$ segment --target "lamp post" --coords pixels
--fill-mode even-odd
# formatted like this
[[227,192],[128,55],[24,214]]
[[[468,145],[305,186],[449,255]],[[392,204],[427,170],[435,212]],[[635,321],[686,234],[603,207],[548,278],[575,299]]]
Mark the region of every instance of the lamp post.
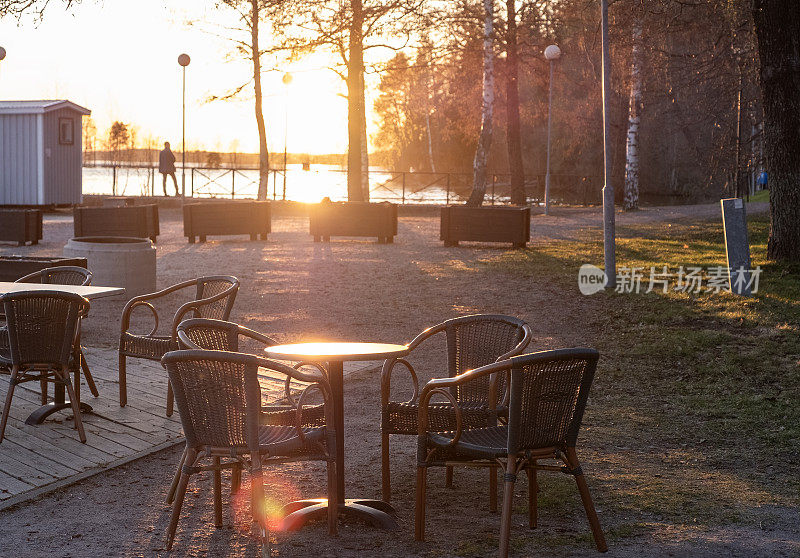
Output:
[[184,53],[179,55],[178,60],[179,65],[182,67],[182,190],[181,192],[182,198],[185,198],[185,170],[186,166],[185,153],[185,112],[186,70],[186,66],[188,66],[190,62],[190,56]]
[[288,72],[282,76],[282,81],[285,86],[285,108],[284,143],[283,172],[283,193],[282,197],[284,201],[286,198],[287,163],[287,151],[288,129],[288,87],[294,77]]
[[602,86],[603,120],[604,170],[603,205],[604,261],[605,288],[616,288],[615,237],[615,214],[613,185],[611,179],[611,154],[609,114],[610,76],[610,58],[608,12],[608,0],[601,0],[602,42]]
[[550,63],[549,93],[548,100],[547,144],[546,165],[545,190],[545,207],[544,211],[545,215],[549,215],[550,191],[550,164],[551,142],[551,123],[554,63],[561,57],[561,50],[557,45],[553,44],[545,48],[544,56]]

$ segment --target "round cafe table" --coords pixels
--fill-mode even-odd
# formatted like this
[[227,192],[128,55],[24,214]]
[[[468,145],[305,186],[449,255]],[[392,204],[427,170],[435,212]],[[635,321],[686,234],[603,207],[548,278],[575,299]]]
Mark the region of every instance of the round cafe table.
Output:
[[[376,343],[329,342],[331,343],[302,343],[271,346],[265,349],[267,356],[279,360],[326,363],[331,388],[336,446],[336,468],[337,490],[336,498],[339,514],[358,517],[384,529],[396,529],[398,525],[393,516],[394,510],[391,505],[380,500],[360,499],[346,499],[344,487],[344,420],[343,397],[343,365],[345,361],[360,361],[383,360],[388,358],[404,356],[408,353],[408,347],[404,345]],[[324,518],[331,503],[326,499],[309,499],[293,502],[284,507],[285,516],[283,521],[284,528],[291,530],[297,529],[312,519]]]

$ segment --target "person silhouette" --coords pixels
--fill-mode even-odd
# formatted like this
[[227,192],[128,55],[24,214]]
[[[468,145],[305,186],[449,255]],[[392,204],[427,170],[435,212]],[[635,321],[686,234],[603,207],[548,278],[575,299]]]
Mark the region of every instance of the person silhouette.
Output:
[[167,189],[167,176],[171,176],[175,187],[176,196],[180,195],[175,174],[176,170],[175,163],[176,158],[170,148],[170,142],[164,142],[164,149],[159,154],[159,171],[162,175],[163,181],[163,188],[164,196],[168,196]]

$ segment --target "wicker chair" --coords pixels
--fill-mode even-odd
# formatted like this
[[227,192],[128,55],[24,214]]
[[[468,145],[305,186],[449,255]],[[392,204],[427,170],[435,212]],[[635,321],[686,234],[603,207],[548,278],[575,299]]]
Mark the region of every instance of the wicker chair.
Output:
[[[499,462],[506,472],[501,525],[499,557],[506,558],[508,553],[514,485],[518,472],[527,471],[529,486],[529,526],[535,528],[537,520],[537,470],[564,472],[574,476],[591,528],[597,549],[605,553],[607,547],[575,449],[578,434],[599,355],[593,349],[563,349],[527,354],[482,367],[451,378],[431,380],[424,388],[420,396],[415,524],[415,539],[424,540],[427,468],[457,463],[474,466],[495,467]],[[510,395],[507,424],[466,430],[464,415],[454,393],[473,384],[484,383],[489,376],[510,373]],[[434,395],[444,396],[457,411],[455,428],[447,432],[433,432],[429,402]],[[564,466],[540,464],[541,459],[563,461]]]
[[[121,332],[119,346],[119,390],[120,406],[124,407],[127,403],[126,364],[127,357],[141,358],[159,362],[167,352],[179,349],[177,338],[177,326],[186,316],[224,319],[228,319],[239,287],[239,280],[232,276],[205,276],[174,285],[157,292],[138,296],[130,299],[123,309],[121,321]],[[173,317],[171,332],[169,336],[156,335],[159,324],[159,315],[153,303],[169,294],[195,286],[195,299],[180,306]],[[129,332],[132,311],[141,306],[147,307],[153,314],[155,323],[150,333],[143,335]],[[168,383],[166,416],[171,416],[173,412],[173,399],[172,386]]]
[[15,283],[29,283],[52,284],[75,285],[90,285],[92,280],[92,273],[88,270],[82,267],[74,266],[56,266],[39,270],[20,278],[15,281]]
[[[215,526],[222,526],[221,471],[228,468],[233,470],[231,482],[233,491],[239,490],[241,464],[248,458],[251,482],[251,512],[262,541],[262,549],[269,555],[269,536],[263,496],[262,466],[271,462],[322,460],[327,462],[328,498],[336,499],[335,442],[332,416],[327,416],[324,427],[302,427],[298,411],[294,425],[273,426],[260,424],[262,395],[258,378],[259,366],[310,384],[300,397],[299,409],[311,389],[318,389],[326,402],[330,397],[330,385],[321,373],[307,374],[285,365],[252,355],[218,351],[183,350],[167,353],[162,360],[172,383],[186,439],[186,454],[167,532],[167,550],[171,550],[183,501],[191,475],[202,471],[213,470]],[[336,505],[328,507],[328,526],[331,534],[336,534]],[[211,465],[201,466],[196,463],[203,458],[211,458]]]
[[[531,330],[525,322],[513,317],[501,315],[471,315],[451,319],[424,331],[408,345],[412,351],[426,340],[439,333],[446,334],[448,359],[448,376],[452,377],[471,369],[521,354],[530,342]],[[418,400],[419,388],[416,371],[407,359],[393,358],[384,362],[381,379],[382,430],[382,492],[384,501],[390,501],[391,493],[389,450],[389,434],[417,435]],[[465,427],[494,425],[503,413],[503,394],[506,386],[505,377],[497,378],[486,378],[468,389],[460,389],[453,392],[461,408]],[[390,402],[391,378],[395,364],[401,364],[407,368],[413,383],[413,396],[406,402]],[[454,428],[455,413],[449,403],[436,403],[431,410],[431,428],[445,431]],[[490,510],[497,511],[496,470],[490,473]],[[446,485],[452,487],[452,469],[447,468]]]
[[[50,382],[63,385],[68,393],[74,416],[74,420],[81,442],[86,443],[86,438],[81,418],[79,396],[80,368],[75,359],[77,342],[81,316],[85,315],[90,306],[88,300],[76,294],[52,291],[10,293],[0,296],[0,302],[4,307],[7,323],[0,337],[5,338],[0,344],[0,369],[10,371],[11,376],[0,425],[0,442],[2,442],[16,385],[30,381]],[[74,390],[70,380],[70,371],[74,372]]]
[[[77,266],[56,266],[39,270],[18,279],[14,283],[31,283],[87,286],[91,285],[93,274],[85,268]],[[98,397],[99,393],[88,366],[82,346],[77,342],[76,347],[80,364],[89,389],[94,397]],[[47,383],[42,381],[42,404],[47,402]]]
[[[181,322],[177,328],[177,333],[180,349],[213,350],[218,351],[241,352],[239,338],[249,339],[267,347],[278,344],[273,339],[253,330],[228,321],[200,318],[192,318]],[[265,425],[280,425],[289,426],[294,425],[297,419],[297,401],[292,393],[291,376],[286,376],[284,387],[284,401],[262,406],[260,424]],[[324,405],[316,405],[304,406],[302,410],[302,427],[307,428],[323,427],[325,423],[325,412]],[[186,454],[184,451],[166,500],[168,504],[172,503]],[[322,374],[327,375],[325,368],[317,363],[301,363],[294,364],[295,370],[307,365],[315,366]],[[240,475],[242,471],[234,468],[234,473]]]

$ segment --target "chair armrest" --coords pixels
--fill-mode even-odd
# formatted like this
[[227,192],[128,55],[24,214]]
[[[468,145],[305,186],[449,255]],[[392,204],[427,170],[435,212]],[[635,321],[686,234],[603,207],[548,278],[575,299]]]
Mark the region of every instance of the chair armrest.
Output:
[[456,431],[453,439],[449,442],[448,446],[452,446],[456,444],[460,438],[462,431],[462,412],[456,399],[450,391],[445,388],[434,388],[427,391],[427,384],[420,399],[420,404],[418,412],[418,436],[426,436],[428,429],[428,416],[430,399],[435,395],[442,395],[449,400],[454,410],[456,417]]
[[504,354],[499,356],[494,362],[499,362],[521,354],[523,352],[530,342],[532,337],[532,332],[530,328],[527,324],[522,325],[523,334],[523,338],[513,349]]
[[[285,382],[284,391],[285,398],[293,408],[298,407],[299,403],[295,402],[290,389],[292,377],[287,375]],[[328,376],[327,371],[324,366],[319,363],[313,362],[307,362],[303,361],[297,363],[292,367],[296,370],[300,370],[304,366],[308,365],[316,367],[326,379]]]
[[433,395],[438,394],[442,395],[450,400],[456,414],[456,434],[448,445],[456,444],[461,434],[462,426],[461,410],[455,398],[449,389],[457,386],[507,369],[512,366],[512,361],[507,360],[491,364],[466,372],[454,377],[432,379],[423,388],[420,397],[418,416],[418,436],[423,436],[427,433],[428,417],[428,406]]
[[414,403],[417,399],[419,395],[419,384],[416,372],[412,365],[406,359],[400,358],[392,358],[384,361],[381,373],[381,398],[382,408],[386,408],[389,404],[391,376],[395,364],[399,363],[405,366],[410,374],[413,385],[413,392],[412,396],[406,403]]
[[[381,391],[382,409],[388,405],[390,393],[391,375],[395,364],[400,363],[406,366],[411,376],[414,388],[412,396],[407,403],[414,403],[417,399],[419,395],[419,386],[416,372],[412,365],[405,359],[395,357],[386,360],[383,365],[381,375]],[[411,342],[406,345],[409,351],[413,350],[426,340],[445,329],[443,323],[425,330],[415,337]]]
[[301,371],[297,369],[276,361],[257,356],[252,356],[248,355],[248,358],[255,358],[259,367],[267,368],[284,374],[298,381],[309,383],[321,383],[330,392],[330,386],[327,377],[321,373],[317,374],[307,373]]
[[279,344],[278,342],[271,338],[256,331],[246,327],[242,326],[238,326],[238,331],[239,335],[252,339],[261,343],[267,347]]
[[149,335],[153,335],[157,329],[158,325],[158,314],[153,305],[149,301],[160,298],[178,290],[191,286],[196,285],[196,280],[189,280],[184,282],[174,285],[153,293],[149,293],[137,296],[130,299],[123,308],[121,322],[121,334],[125,334],[130,326],[130,318],[132,311],[135,307],[143,305],[149,307],[154,315],[156,320],[156,324]]
[[318,389],[322,394],[325,405],[326,424],[332,426],[332,406],[330,403],[332,392],[326,375],[321,373],[317,374],[305,373],[297,369],[281,363],[260,357],[253,357],[257,361],[258,366],[277,371],[287,375],[287,385],[291,378],[311,384],[303,390],[296,406],[296,427],[299,439],[304,440],[304,434],[302,431],[302,417],[303,401],[311,389]]

